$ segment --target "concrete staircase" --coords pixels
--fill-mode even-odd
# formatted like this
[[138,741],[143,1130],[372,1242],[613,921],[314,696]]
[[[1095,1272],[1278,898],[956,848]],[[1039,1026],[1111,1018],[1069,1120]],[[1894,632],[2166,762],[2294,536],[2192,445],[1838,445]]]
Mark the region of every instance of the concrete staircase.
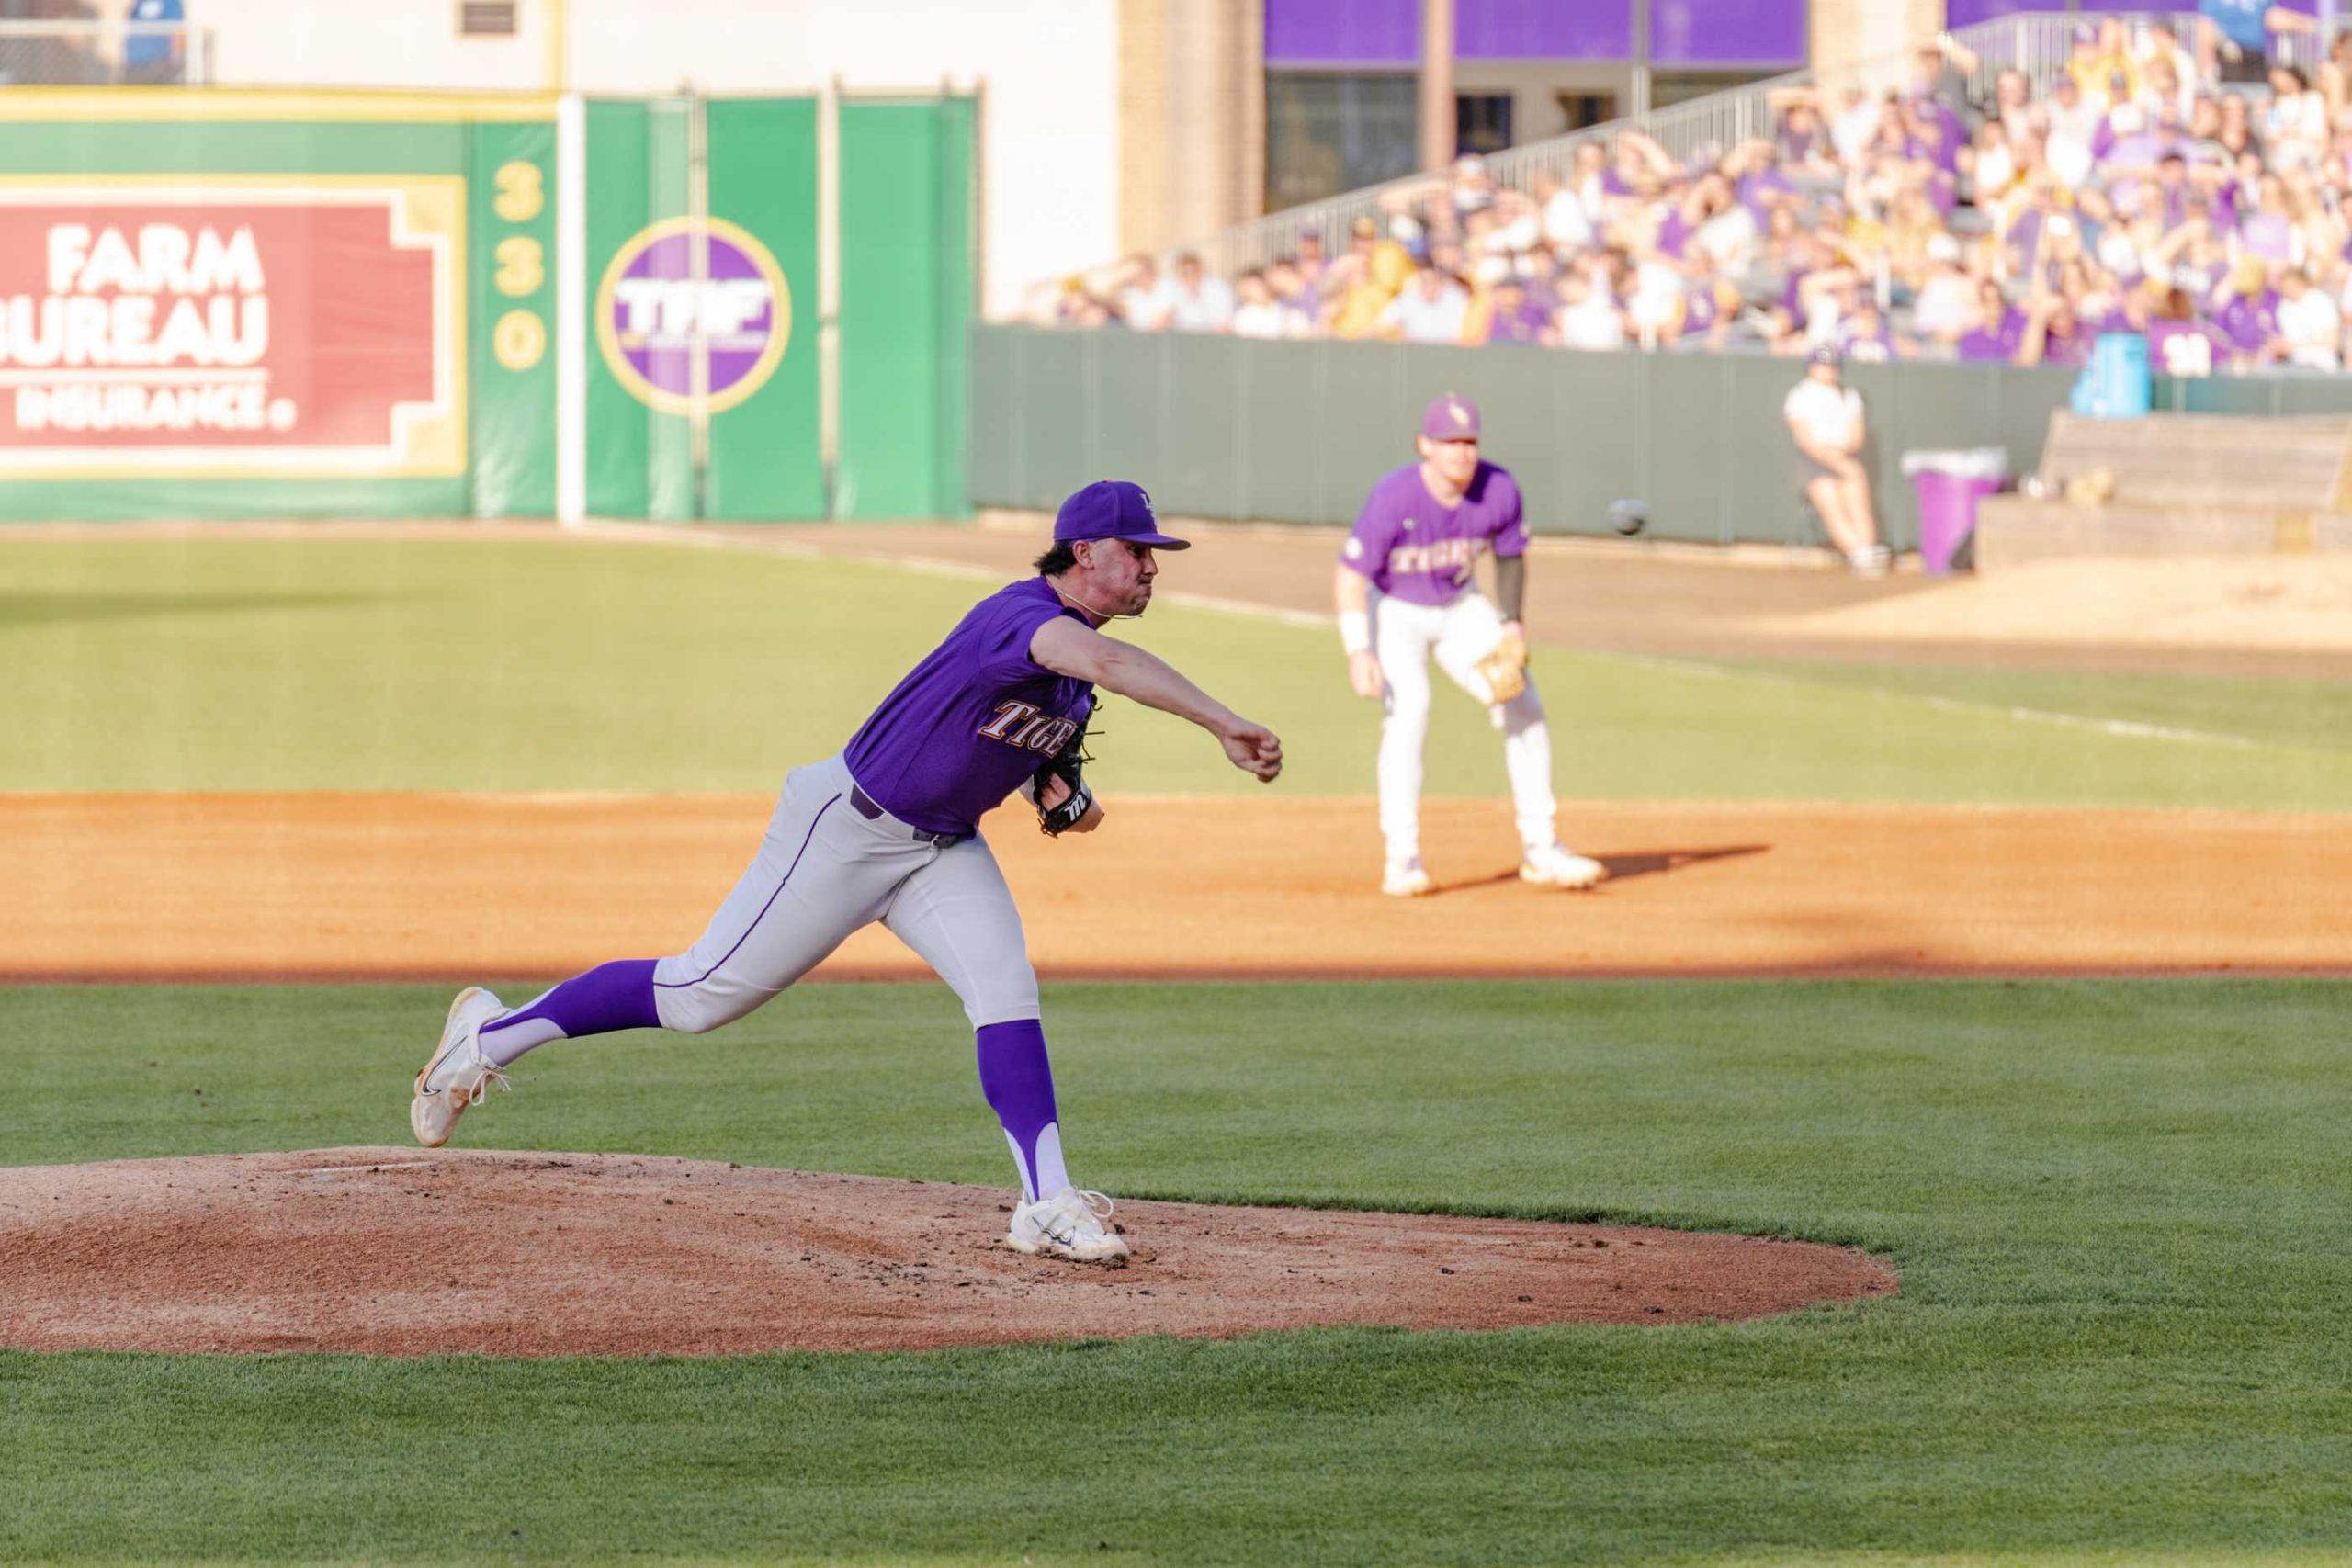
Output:
[[[2061,411],[2053,414],[2040,471],[2046,496],[2001,495],[1979,502],[1974,553],[1976,570],[1985,574],[2051,558],[2098,556],[2257,555],[2352,549],[2352,416],[2237,417],[2158,414],[2132,420],[2095,420]],[[2113,493],[2090,505],[2062,499],[2068,481],[2103,473],[2113,478]]]

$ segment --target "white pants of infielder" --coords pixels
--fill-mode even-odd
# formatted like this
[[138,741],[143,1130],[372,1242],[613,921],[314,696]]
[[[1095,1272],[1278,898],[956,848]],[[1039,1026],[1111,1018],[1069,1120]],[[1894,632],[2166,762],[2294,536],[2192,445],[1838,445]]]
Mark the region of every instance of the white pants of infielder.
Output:
[[700,1033],[739,1019],[789,987],[862,927],[878,920],[924,960],[956,991],[974,1028],[1040,1016],[1038,987],[1012,896],[985,840],[976,836],[944,846],[913,839],[910,829],[886,813],[869,820],[853,806],[851,776],[840,755],[791,772],[754,860],[689,951],[658,961],[653,973],[660,1023],[666,1029]]
[[1502,620],[1492,601],[1473,588],[1443,606],[1427,606],[1374,594],[1372,600],[1374,647],[1387,689],[1377,765],[1380,821],[1389,862],[1398,863],[1419,854],[1419,811],[1431,698],[1429,665],[1431,657],[1453,682],[1488,710],[1492,722],[1504,732],[1504,760],[1522,848],[1532,852],[1555,842],[1551,751],[1544,711],[1532,679],[1523,693],[1498,705],[1474,664],[1501,642]]

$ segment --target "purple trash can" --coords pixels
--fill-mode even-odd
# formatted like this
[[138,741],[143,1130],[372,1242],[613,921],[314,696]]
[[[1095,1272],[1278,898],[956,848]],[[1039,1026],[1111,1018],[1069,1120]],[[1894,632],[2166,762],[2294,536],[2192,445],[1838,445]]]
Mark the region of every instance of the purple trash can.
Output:
[[1956,556],[1973,532],[1978,500],[2001,490],[2006,482],[2007,453],[1999,449],[1979,449],[1967,451],[1907,453],[1902,466],[1914,483],[1918,503],[1918,546],[1923,570],[1931,576],[1950,573]]

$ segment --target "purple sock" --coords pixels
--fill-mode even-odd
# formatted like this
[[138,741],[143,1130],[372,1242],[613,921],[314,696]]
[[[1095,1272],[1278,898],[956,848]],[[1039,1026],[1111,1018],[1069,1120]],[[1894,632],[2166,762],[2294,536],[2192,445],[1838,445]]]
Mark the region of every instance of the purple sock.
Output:
[[482,1026],[480,1043],[484,1056],[502,1067],[529,1050],[556,1038],[577,1038],[632,1028],[661,1028],[653,985],[654,959],[610,962],[560,984],[525,1007],[504,1014]]
[[978,1071],[984,1095],[1000,1118],[1013,1152],[1027,1201],[1053,1195],[1070,1186],[1063,1166],[1052,1077],[1043,1028],[1037,1020],[1018,1020],[982,1026],[977,1032]]

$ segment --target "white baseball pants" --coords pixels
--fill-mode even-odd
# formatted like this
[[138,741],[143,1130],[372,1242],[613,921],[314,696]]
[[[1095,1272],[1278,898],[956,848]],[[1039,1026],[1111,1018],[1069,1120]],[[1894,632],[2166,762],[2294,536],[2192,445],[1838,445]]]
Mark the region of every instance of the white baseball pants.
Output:
[[1544,712],[1532,681],[1519,696],[1498,705],[1474,664],[1500,643],[1502,620],[1492,602],[1474,588],[1443,606],[1420,605],[1376,594],[1373,598],[1374,645],[1386,685],[1385,706],[1376,768],[1380,821],[1389,861],[1401,863],[1420,853],[1419,814],[1431,695],[1429,670],[1430,656],[1454,682],[1488,710],[1493,723],[1504,732],[1504,758],[1520,838],[1528,851],[1555,842],[1551,749]]
[[851,800],[853,780],[840,755],[790,773],[758,853],[699,939],[685,953],[660,960],[653,972],[657,1010],[665,1029],[699,1033],[742,1017],[790,986],[861,928],[879,919],[956,990],[974,1028],[1040,1016],[1038,991],[1018,911],[990,850],[978,836],[943,846],[915,839],[912,829],[886,812],[868,820]]

